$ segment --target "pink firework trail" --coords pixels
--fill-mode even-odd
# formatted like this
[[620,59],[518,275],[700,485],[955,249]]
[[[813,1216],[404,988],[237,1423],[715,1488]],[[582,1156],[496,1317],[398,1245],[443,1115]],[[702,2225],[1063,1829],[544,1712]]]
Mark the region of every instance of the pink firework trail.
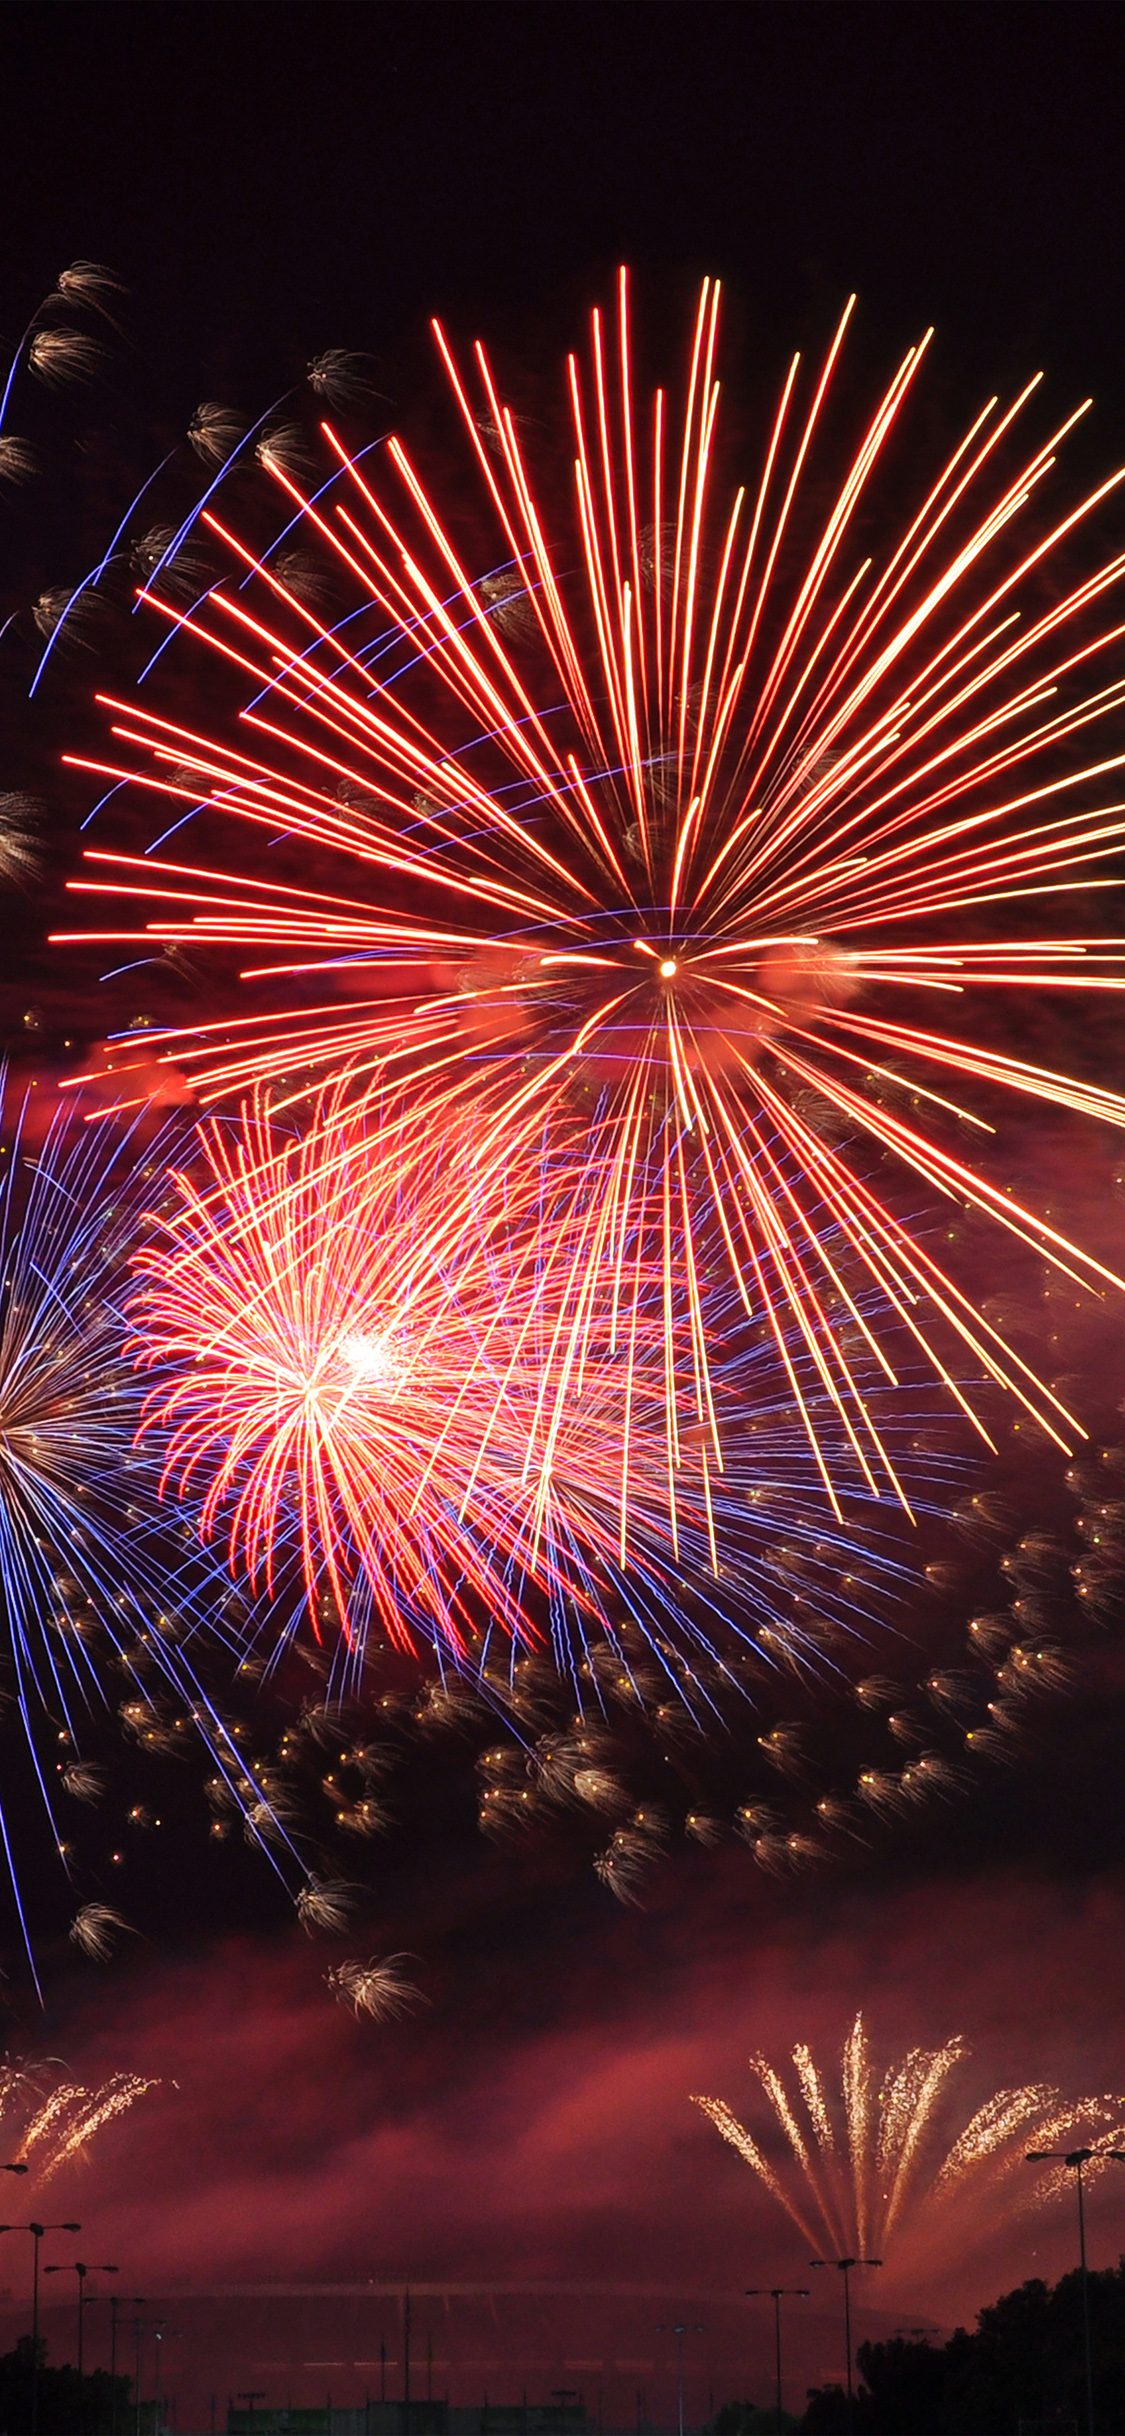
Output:
[[[488,532],[471,565],[405,446],[390,439],[373,478],[322,428],[341,470],[330,501],[269,470],[354,597],[353,621],[333,631],[214,513],[205,519],[234,570],[188,617],[154,602],[253,683],[242,751],[144,709],[112,703],[122,759],[79,765],[143,783],[176,808],[206,802],[234,825],[242,859],[280,835],[307,853],[315,887],[108,853],[82,887],[158,902],[148,937],[238,946],[250,981],[299,976],[301,1004],[174,1038],[203,1095],[230,1096],[264,1077],[406,1074],[439,1125],[474,1104],[479,1178],[540,1160],[546,1131],[583,1176],[573,1229],[586,1274],[557,1316],[565,1377],[608,1293],[626,1357],[637,1325],[639,1271],[658,1276],[671,1511],[687,1438],[723,1468],[702,1280],[723,1271],[743,1319],[770,1332],[831,1500],[837,1495],[806,1380],[829,1405],[867,1488],[902,1493],[864,1383],[922,1355],[987,1440],[970,1376],[985,1373],[1062,1444],[1079,1426],[940,1263],[903,1209],[969,1209],[1097,1290],[1122,1282],[956,1153],[958,1123],[988,1141],[1006,1098],[1123,1124],[1125,1098],[991,1045],[1034,992],[1121,989],[1120,940],[1041,931],[1055,897],[1104,887],[1125,828],[1105,726],[1125,703],[1114,599],[1125,554],[1057,578],[1121,473],[1053,516],[1040,505],[1070,424],[1021,447],[1034,380],[1008,405],[990,399],[873,554],[876,483],[891,449],[900,493],[904,420],[927,343],[908,349],[831,487],[824,468],[850,304],[812,383],[790,366],[754,484],[731,491],[721,464],[717,285],[703,284],[682,402],[639,392],[623,273],[614,318],[594,313],[588,363],[568,362],[571,497],[537,475],[479,344],[465,369],[436,331]],[[898,1181],[885,1189],[840,1153],[844,1133]],[[984,997],[989,1021],[976,1039],[967,1009]]]

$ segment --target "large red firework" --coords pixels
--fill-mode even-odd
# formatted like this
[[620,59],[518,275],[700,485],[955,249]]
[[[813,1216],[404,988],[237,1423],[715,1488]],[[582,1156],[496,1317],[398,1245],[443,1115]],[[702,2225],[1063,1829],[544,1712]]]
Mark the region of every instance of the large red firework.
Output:
[[[1062,1440],[1071,1418],[936,1258],[909,1212],[965,1205],[1088,1282],[1120,1282],[959,1154],[958,1126],[988,1134],[1007,1094],[1122,1124],[1125,1099],[995,1046],[998,1009],[1015,1019],[1032,991],[1121,988],[1120,942],[1098,937],[1091,914],[1047,935],[1039,917],[1060,893],[1103,887],[1125,818],[1103,792],[1125,755],[1083,741],[1125,703],[1110,596],[1125,570],[1121,552],[1074,572],[1074,550],[1120,475],[1051,516],[1039,508],[1067,424],[1020,449],[1035,382],[1006,406],[990,399],[949,454],[918,481],[900,443],[925,344],[910,348],[831,481],[823,457],[839,448],[838,363],[850,306],[809,389],[792,363],[752,486],[730,488],[719,448],[718,287],[704,283],[681,406],[638,396],[624,274],[612,327],[594,313],[589,369],[568,362],[573,471],[569,504],[501,395],[481,346],[466,373],[436,332],[478,486],[481,517],[470,555],[397,438],[371,477],[323,426],[341,473],[330,503],[271,465],[290,506],[355,593],[349,618],[334,630],[211,510],[205,519],[235,570],[188,618],[164,608],[253,681],[245,753],[150,711],[113,703],[125,759],[109,768],[181,806],[203,801],[237,826],[240,864],[230,874],[111,854],[84,887],[163,901],[150,935],[236,944],[250,956],[247,979],[300,975],[299,1005],[175,1041],[204,1095],[225,1096],[264,1076],[407,1071],[441,1123],[474,1102],[478,1177],[540,1158],[545,1126],[586,1174],[576,1223],[588,1274],[563,1319],[574,1362],[607,1286],[628,1349],[640,1269],[661,1275],[668,1479],[674,1483],[687,1431],[708,1433],[713,1468],[724,1460],[700,1278],[722,1267],[750,1324],[770,1331],[832,1497],[831,1471],[793,1348],[871,1485],[895,1480],[853,1349],[890,1375],[912,1339],[987,1437],[967,1374],[986,1372]],[[283,886],[241,860],[280,836],[307,850],[316,887]],[[896,498],[912,485],[912,506],[873,542],[891,443]],[[975,1038],[966,1000],[988,1008]]]

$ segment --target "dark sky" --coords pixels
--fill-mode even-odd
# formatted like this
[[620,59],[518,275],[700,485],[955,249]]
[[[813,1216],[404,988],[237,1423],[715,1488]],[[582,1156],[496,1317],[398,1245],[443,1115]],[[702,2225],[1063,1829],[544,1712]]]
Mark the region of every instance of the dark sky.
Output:
[[[293,5],[57,5],[3,9],[0,323],[12,339],[62,265],[78,256],[111,263],[129,287],[133,355],[117,377],[158,446],[205,395],[259,410],[326,345],[372,350],[391,396],[409,398],[429,314],[552,362],[610,267],[624,257],[671,312],[704,270],[727,281],[744,363],[774,369],[794,344],[820,339],[852,286],[876,360],[937,321],[936,377],[962,396],[1045,367],[1061,404],[1094,391],[1099,451],[1120,453],[1125,432],[1125,325],[1120,310],[1122,15],[1117,5],[745,0],[745,4]],[[179,1926],[176,1872],[194,1870],[190,1847],[176,1848],[155,1939],[89,1987],[55,1956],[43,2024],[12,1994],[13,2034],[91,2070],[129,2063],[175,2080],[92,2170],[79,2211],[131,2282],[215,2283],[306,2276],[619,2278],[690,2294],[800,2274],[801,2254],[684,2100],[700,2084],[745,2101],[747,2048],[839,2039],[861,2000],[885,2051],[966,2029],[978,2050],[979,2089],[1043,2076],[1090,2090],[1121,2082],[1122,1851],[1117,1757],[1082,1708],[1047,1735],[1008,1788],[886,1859],[810,1891],[760,1879],[747,1856],[701,1851],[668,1866],[644,1915],[623,1916],[588,1878],[518,1868],[440,1821],[417,1861],[392,1846],[376,1868],[369,1943],[410,1948],[432,2007],[410,2028],[351,2025],[322,1986],[327,1954],[302,1940],[245,1870],[213,1941],[196,1891]],[[919,2256],[887,2309],[963,2314],[1024,2273],[1067,2263],[1066,2229],[1016,2234],[958,2264]],[[67,735],[25,726],[8,687],[6,753],[43,765]],[[47,581],[68,543],[44,507],[49,543],[30,539],[25,508],[20,547]],[[1108,2260],[1125,2236],[1125,2194],[1095,2211],[1095,2249]],[[527,2362],[501,2327],[494,2390],[520,2388]],[[819,2336],[802,2364],[814,2375],[838,2366]],[[564,2328],[557,2360],[585,2343]]]
[[50,5],[5,10],[4,225],[20,234],[6,277],[33,290],[78,253],[113,263],[134,291],[138,326],[168,384],[193,399],[220,367],[247,382],[272,378],[281,362],[328,344],[398,349],[431,311],[526,332],[558,319],[560,297],[585,302],[592,279],[623,256],[671,282],[712,269],[734,285],[752,330],[774,350],[857,286],[867,311],[896,334],[936,319],[956,357],[996,378],[1031,358],[1121,416],[1125,346],[1111,294],[1119,209],[1120,14],[1113,6],[806,5],[467,5],[264,7]]

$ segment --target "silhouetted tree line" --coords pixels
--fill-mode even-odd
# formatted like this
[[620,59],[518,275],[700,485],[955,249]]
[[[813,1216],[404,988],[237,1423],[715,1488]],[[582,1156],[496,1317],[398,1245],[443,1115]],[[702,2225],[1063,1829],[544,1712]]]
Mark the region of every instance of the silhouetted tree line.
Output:
[[[795,2430],[797,2436],[1017,2436],[1020,2421],[1087,2424],[1081,2276],[1074,2270],[1052,2288],[1040,2279],[1030,2280],[981,2311],[974,2332],[959,2328],[944,2346],[903,2338],[861,2345],[856,2356],[860,2376],[850,2417],[846,2393],[838,2384],[811,2389],[803,2420],[783,2416],[782,2435]],[[1125,2436],[1125,2257],[1117,2268],[1089,2274],[1089,2289],[1095,2421],[1099,2436]],[[777,2425],[777,2412],[745,2402],[725,2404],[711,2423],[711,2436],[768,2436]]]
[[[39,2436],[108,2436],[115,2426],[119,2436],[126,2436],[131,2427],[130,2382],[126,2376],[113,2377],[103,2368],[81,2376],[72,2365],[48,2366],[46,2344],[40,2340],[36,2420]],[[14,2350],[0,2357],[0,2436],[27,2436],[31,2426],[33,2347],[31,2336],[21,2337]]]

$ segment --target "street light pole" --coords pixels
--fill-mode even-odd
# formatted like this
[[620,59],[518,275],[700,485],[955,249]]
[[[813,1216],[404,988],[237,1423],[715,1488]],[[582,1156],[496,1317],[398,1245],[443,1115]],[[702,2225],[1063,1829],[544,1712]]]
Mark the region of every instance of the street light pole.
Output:
[[[685,2436],[684,2391],[684,2361],[683,2346],[685,2333],[689,2330],[686,2323],[678,2323],[673,2326],[663,2325],[657,2327],[657,2333],[672,2331],[676,2336],[677,2344],[678,2436]],[[699,2332],[705,2331],[704,2325],[696,2323],[690,2330]]]
[[771,2287],[767,2288],[747,2288],[747,2297],[768,2296],[773,2299],[775,2312],[776,2402],[778,2436],[782,2436],[783,2405],[782,2390],[781,2318],[780,2303],[782,2297],[809,2297],[809,2288],[791,2288]]
[[[115,2274],[119,2272],[118,2266],[104,2263],[91,2269],[87,2262],[75,2261],[72,2268],[78,2280],[77,2329],[77,2369],[79,2384],[78,2407],[80,2436],[86,2425],[86,2399],[83,2386],[84,2362],[84,2311],[88,2301],[84,2288],[86,2278],[91,2271]],[[70,2271],[64,2264],[51,2264],[44,2270],[45,2274]]]
[[404,2356],[403,2379],[403,2436],[411,2436],[411,2353],[412,2307],[410,2290],[407,2286],[404,2295],[403,2324],[403,2344]]
[[[34,2246],[30,2426],[31,2436],[37,2436],[38,2423],[39,2357],[39,2251],[41,2239],[48,2231],[61,2230],[77,2232],[82,2229],[80,2223],[72,2221],[48,2225],[33,2221],[25,2225],[0,2224],[0,2234],[12,2230],[24,2230],[32,2233]],[[6,2170],[27,2171],[26,2167],[15,2165]]]
[[817,2258],[809,2262],[815,2268],[834,2267],[843,2274],[845,2312],[847,2408],[849,2431],[853,2425],[854,2406],[852,2368],[852,2347],[850,2309],[850,2270],[855,2267],[881,2267],[881,2258],[848,2256],[833,2261]]
[[1092,2351],[1084,2212],[1083,2168],[1096,2155],[1125,2163],[1125,2151],[1109,2150],[1096,2150],[1086,2147],[1067,2152],[1026,2152],[1026,2162],[1061,2162],[1076,2173],[1080,2251],[1080,2268],[1083,2320],[1087,2422],[1087,2436],[1094,2436],[1095,2426]]
[[[142,2407],[141,2392],[141,2347],[143,2333],[151,2331],[159,2337],[159,2332],[167,2321],[162,2320],[154,2321],[148,2327],[139,2317],[134,2320],[136,2384],[135,2389],[135,2414],[136,2436],[141,2436]],[[156,2436],[155,2423],[152,2436]]]
[[108,2297],[111,2314],[111,2338],[110,2355],[111,2393],[110,2403],[111,2421],[110,2436],[117,2436],[117,2394],[116,2371],[118,2316],[123,2305],[141,2309],[144,2305],[144,2296],[121,2296],[116,2293]]
[[75,2261],[69,2266],[63,2263],[49,2265],[43,2272],[47,2275],[58,2272],[74,2271],[78,2280],[77,2361],[78,2376],[81,2381],[83,2373],[84,2351],[84,2310],[86,2299],[84,2290],[85,2280],[90,2272],[119,2273],[118,2266],[106,2264],[91,2266],[85,2262]]

